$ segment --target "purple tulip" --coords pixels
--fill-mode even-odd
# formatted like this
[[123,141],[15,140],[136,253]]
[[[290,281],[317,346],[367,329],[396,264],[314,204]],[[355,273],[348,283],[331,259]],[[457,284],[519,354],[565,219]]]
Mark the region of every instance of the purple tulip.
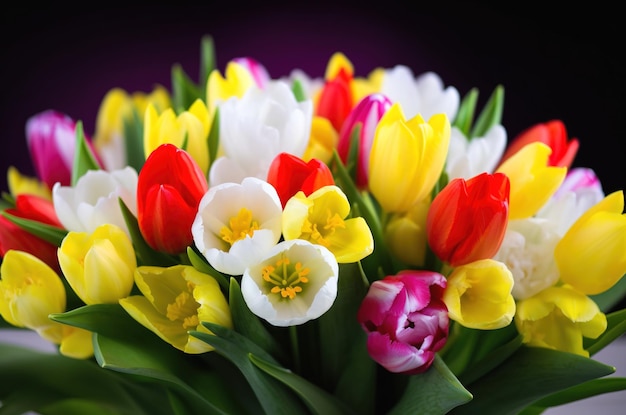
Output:
[[449,322],[447,308],[441,299],[446,286],[446,278],[437,272],[406,270],[373,282],[358,311],[357,319],[368,334],[367,347],[371,358],[391,372],[397,373],[414,374],[426,371],[432,363],[436,354],[445,344],[448,336]]
[[356,184],[359,188],[363,189],[367,188],[368,180],[369,156],[373,141],[376,128],[384,113],[391,107],[392,103],[390,99],[383,95],[378,93],[374,93],[363,98],[352,110],[347,117],[343,124],[340,132],[337,150],[339,155],[344,163],[346,163],[350,152],[352,132],[357,123],[361,123],[361,127],[358,146]]

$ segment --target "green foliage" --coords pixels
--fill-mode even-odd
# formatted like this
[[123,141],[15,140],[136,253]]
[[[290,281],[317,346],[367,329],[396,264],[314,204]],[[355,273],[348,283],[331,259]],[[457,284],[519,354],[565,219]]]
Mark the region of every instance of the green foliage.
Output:
[[100,167],[96,159],[87,142],[83,129],[83,125],[81,121],[76,122],[76,143],[75,152],[72,169],[72,175],[71,182],[72,186],[75,186],[79,178],[83,176],[88,170],[99,170]]

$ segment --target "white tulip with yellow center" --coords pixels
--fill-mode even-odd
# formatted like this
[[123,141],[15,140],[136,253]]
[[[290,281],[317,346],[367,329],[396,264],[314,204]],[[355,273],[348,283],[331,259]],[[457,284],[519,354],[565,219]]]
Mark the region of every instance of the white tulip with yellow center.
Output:
[[281,236],[282,205],[274,187],[261,179],[250,177],[245,179],[240,183],[226,183],[211,187],[201,200],[196,217],[192,225],[192,233],[195,245],[212,267],[221,272],[232,275],[241,275],[247,266],[255,263],[278,242]]
[[325,247],[300,239],[295,239],[278,243],[256,264],[247,268],[242,277],[241,287],[243,298],[252,312],[275,326],[285,327],[303,324],[319,317],[329,310],[337,297],[338,265],[334,255]]

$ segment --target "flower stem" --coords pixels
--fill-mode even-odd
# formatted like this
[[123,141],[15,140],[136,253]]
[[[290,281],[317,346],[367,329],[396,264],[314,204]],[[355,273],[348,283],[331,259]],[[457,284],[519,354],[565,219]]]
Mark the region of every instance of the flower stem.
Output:
[[299,344],[298,339],[297,326],[291,325],[293,326],[289,326],[290,341],[291,345],[293,362],[294,366],[294,372],[299,373],[301,368],[300,365],[300,357]]

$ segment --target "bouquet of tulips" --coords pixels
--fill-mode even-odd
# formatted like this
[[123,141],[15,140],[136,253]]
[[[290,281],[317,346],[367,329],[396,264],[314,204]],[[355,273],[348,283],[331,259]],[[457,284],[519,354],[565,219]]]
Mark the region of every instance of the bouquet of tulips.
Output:
[[501,120],[505,89],[498,85],[480,109],[475,88],[462,95],[431,72],[415,76],[408,67],[379,68],[360,78],[348,57],[338,52],[330,57],[323,77],[316,78],[297,68],[284,78],[272,78],[261,62],[249,57],[232,58],[222,74],[216,64],[212,37],[202,38],[200,79],[196,84],[178,64],[172,68],[172,91],[158,85],[150,94],[113,88],[102,100],[93,133],[85,132],[81,121],[54,109],[35,114],[26,122],[26,138],[37,177],[30,177],[9,166],[0,222],[0,312],[3,326],[33,331],[59,348],[56,354],[0,343],[0,414],[18,414],[31,410],[43,414],[406,414],[537,414],[549,407],[625,388],[625,378],[607,377],[616,370],[591,357],[626,331],[626,310],[617,309],[626,289],[626,221],[623,190],[606,195],[592,169],[572,166],[580,144],[558,119],[539,123],[509,140]]

